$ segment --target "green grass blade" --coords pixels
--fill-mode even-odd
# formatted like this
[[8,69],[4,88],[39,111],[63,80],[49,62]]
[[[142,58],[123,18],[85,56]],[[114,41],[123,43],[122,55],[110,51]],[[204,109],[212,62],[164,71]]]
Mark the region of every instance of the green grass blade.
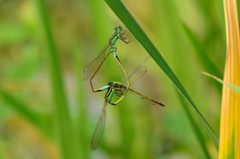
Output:
[[221,83],[226,85],[239,94],[240,94],[240,87],[239,86],[224,82],[224,81],[219,78],[217,78],[217,77],[212,75],[205,72],[202,73],[216,80]]
[[54,105],[55,113],[55,118],[57,129],[58,137],[60,145],[60,149],[62,156],[62,158],[66,159],[73,158],[77,158],[76,156],[77,152],[75,144],[74,134],[69,112],[66,98],[64,90],[63,82],[60,63],[58,55],[53,39],[50,28],[49,20],[48,19],[46,6],[44,0],[36,0],[37,4],[39,13],[43,26],[43,30],[46,42],[48,46],[48,51],[47,55],[48,61],[49,73],[51,84],[50,82],[52,89],[52,97]]
[[[24,117],[29,121],[33,123],[33,124],[39,128],[46,134],[47,134],[49,137],[51,133],[52,134],[51,130],[48,128],[49,126],[49,123],[47,123],[46,118],[47,120],[47,116],[45,116],[41,114],[36,113],[28,109],[28,107],[10,95],[0,88],[0,96],[4,102],[5,101],[8,105],[8,106],[15,110],[18,113]],[[46,124],[48,124],[47,128],[46,125]]]
[[[182,21],[181,23],[186,34],[189,39],[190,42],[195,50],[196,53],[199,60],[200,60],[201,64],[207,72],[214,73],[219,77],[223,77],[223,75],[220,70],[216,67],[212,61],[208,58],[207,53],[204,48],[202,43],[200,42],[199,38],[195,35],[193,31],[191,31]],[[220,94],[221,92],[221,88],[222,88],[221,84],[214,82],[213,83],[214,85],[217,89]]]
[[135,37],[145,49],[152,57],[155,61],[162,69],[180,92],[190,104],[201,120],[207,131],[216,149],[218,150],[218,139],[217,137],[209,125],[203,117],[190,97],[176,76],[163,58],[147,36],[143,31],[135,20],[120,0],[105,0],[106,2],[110,7],[113,11],[125,25],[128,29]]
[[2,99],[20,114],[27,118],[30,121],[36,125],[39,125],[39,120],[36,114],[35,114],[29,110],[28,111],[27,106],[25,106],[21,103],[18,101],[13,97],[8,94],[0,88],[0,95]]
[[195,134],[196,134],[196,137],[204,153],[206,158],[210,159],[211,158],[206,148],[207,148],[206,142],[207,144],[207,142],[198,125],[196,121],[192,115],[188,107],[188,103],[185,102],[187,101],[183,99],[179,92],[176,91],[180,101],[186,113],[186,114],[189,119],[191,125]]
[[83,69],[82,64],[84,60],[84,58],[81,47],[82,46],[81,44],[77,46],[79,47],[73,49],[72,59],[74,67],[76,82],[76,92],[77,106],[79,109],[77,122],[76,124],[78,136],[80,142],[79,143],[81,155],[81,158],[87,159],[91,157],[89,157],[90,147],[90,135],[88,135],[89,125],[87,118],[88,120],[88,109],[86,100],[84,100],[86,95],[86,94],[82,93],[85,92],[84,87],[83,89],[84,85],[82,81],[81,74],[81,73]]

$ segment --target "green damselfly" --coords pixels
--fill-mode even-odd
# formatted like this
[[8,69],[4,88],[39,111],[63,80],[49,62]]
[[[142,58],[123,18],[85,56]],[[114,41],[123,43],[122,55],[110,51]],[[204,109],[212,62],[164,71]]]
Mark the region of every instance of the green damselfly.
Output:
[[[126,41],[127,37],[123,35],[125,35],[125,31],[122,31],[122,27],[119,26],[114,28],[114,33],[110,38],[108,42],[103,49],[95,59],[86,67],[82,73],[82,79],[85,80],[89,79],[90,77],[90,82],[93,92],[95,92],[98,90],[95,90],[93,85],[92,81],[95,76],[100,69],[102,65],[111,52],[112,54],[113,52],[114,57],[122,71],[126,81],[128,78],[127,74],[118,57],[115,50],[115,53],[113,50],[118,39],[122,40],[122,41],[127,44],[133,39],[131,39],[128,41]],[[127,80],[127,87],[129,87],[129,83]]]
[[[128,79],[123,83],[115,82],[113,81],[108,83],[108,85],[101,88],[96,91],[102,91],[107,90],[107,91],[104,98],[104,102],[97,124],[90,142],[90,146],[92,150],[95,150],[97,148],[101,141],[105,127],[106,117],[106,109],[107,103],[112,104],[110,105],[115,105],[124,98],[128,90],[138,95],[142,98],[146,99],[155,104],[157,104],[161,106],[163,106],[165,105],[144,95],[132,89],[125,86],[124,83],[129,82],[128,81]],[[135,74],[138,69],[151,57],[148,55],[133,72],[129,77],[129,78],[134,74]],[[113,102],[112,100],[114,95],[115,94],[120,97],[121,100],[116,101],[118,102]],[[116,48],[115,49],[114,47],[113,52],[116,52]],[[133,84],[135,82],[134,80]]]

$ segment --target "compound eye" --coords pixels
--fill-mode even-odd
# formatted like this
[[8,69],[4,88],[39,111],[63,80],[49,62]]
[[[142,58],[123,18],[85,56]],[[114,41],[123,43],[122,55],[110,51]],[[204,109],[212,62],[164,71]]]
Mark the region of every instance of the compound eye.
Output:
[[113,85],[113,82],[109,82],[108,85],[111,86]]

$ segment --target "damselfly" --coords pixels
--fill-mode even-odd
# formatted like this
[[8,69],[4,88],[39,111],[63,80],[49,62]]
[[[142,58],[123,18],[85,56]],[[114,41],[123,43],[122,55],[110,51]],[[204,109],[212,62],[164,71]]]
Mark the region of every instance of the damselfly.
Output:
[[[114,105],[118,104],[125,96],[128,90],[140,96],[145,99],[149,100],[149,101],[159,105],[162,106],[164,106],[165,105],[144,95],[130,88],[125,86],[124,83],[128,82],[130,80],[126,79],[128,80],[123,83],[115,82],[113,81],[108,83],[108,85],[101,88],[97,90],[98,92],[102,91],[107,90],[107,91],[104,98],[104,103],[95,129],[91,140],[90,142],[90,146],[92,150],[95,150],[97,148],[101,141],[105,127],[106,117],[106,109],[107,103]],[[129,78],[148,60],[150,56],[148,55],[141,63],[133,72],[129,77]],[[114,94],[115,94],[121,98],[116,102],[112,101]],[[114,47],[113,52],[115,51],[116,53],[116,49]]]
[[[110,37],[109,41],[105,46],[103,49],[95,59],[86,67],[82,73],[82,79],[85,80],[89,79],[90,77],[90,82],[93,92],[95,92],[98,90],[95,90],[93,85],[92,82],[93,79],[97,73],[100,69],[102,65],[111,52],[112,54],[113,52],[114,57],[122,71],[126,80],[128,79],[127,74],[118,57],[115,50],[114,52],[115,45],[118,39],[122,40],[122,41],[127,44],[133,39],[131,39],[128,41],[126,41],[128,35],[124,36],[126,32],[121,30],[123,29],[119,26],[114,28],[114,34]],[[129,83],[127,80],[127,87],[129,87]]]

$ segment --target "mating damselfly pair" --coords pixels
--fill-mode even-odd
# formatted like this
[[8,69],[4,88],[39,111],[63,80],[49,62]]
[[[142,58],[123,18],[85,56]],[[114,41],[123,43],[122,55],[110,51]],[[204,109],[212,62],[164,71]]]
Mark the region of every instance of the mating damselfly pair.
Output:
[[[109,41],[103,49],[95,59],[86,67],[82,73],[82,79],[85,80],[90,79],[90,82],[93,92],[100,92],[106,90],[108,90],[107,91],[104,98],[104,103],[95,129],[92,138],[90,142],[90,146],[93,151],[97,148],[101,141],[105,127],[106,117],[106,107],[108,103],[112,105],[116,105],[122,100],[125,98],[127,92],[130,91],[142,97],[143,98],[161,106],[165,105],[144,95],[128,87],[130,86],[129,79],[147,60],[150,56],[147,56],[139,66],[134,70],[132,74],[128,77],[127,73],[124,68],[120,60],[117,55],[117,48],[114,46],[119,38],[122,41],[127,44],[133,39],[126,41],[127,37],[127,35],[124,30],[123,32],[121,26],[114,28],[114,34],[110,37]],[[125,78],[125,82],[122,83],[113,81],[109,82],[108,85],[96,90],[94,88],[92,81],[95,76],[98,72],[107,58],[111,53],[112,53],[115,59],[123,73]],[[120,98],[116,101],[113,101],[113,96],[116,95]]]

